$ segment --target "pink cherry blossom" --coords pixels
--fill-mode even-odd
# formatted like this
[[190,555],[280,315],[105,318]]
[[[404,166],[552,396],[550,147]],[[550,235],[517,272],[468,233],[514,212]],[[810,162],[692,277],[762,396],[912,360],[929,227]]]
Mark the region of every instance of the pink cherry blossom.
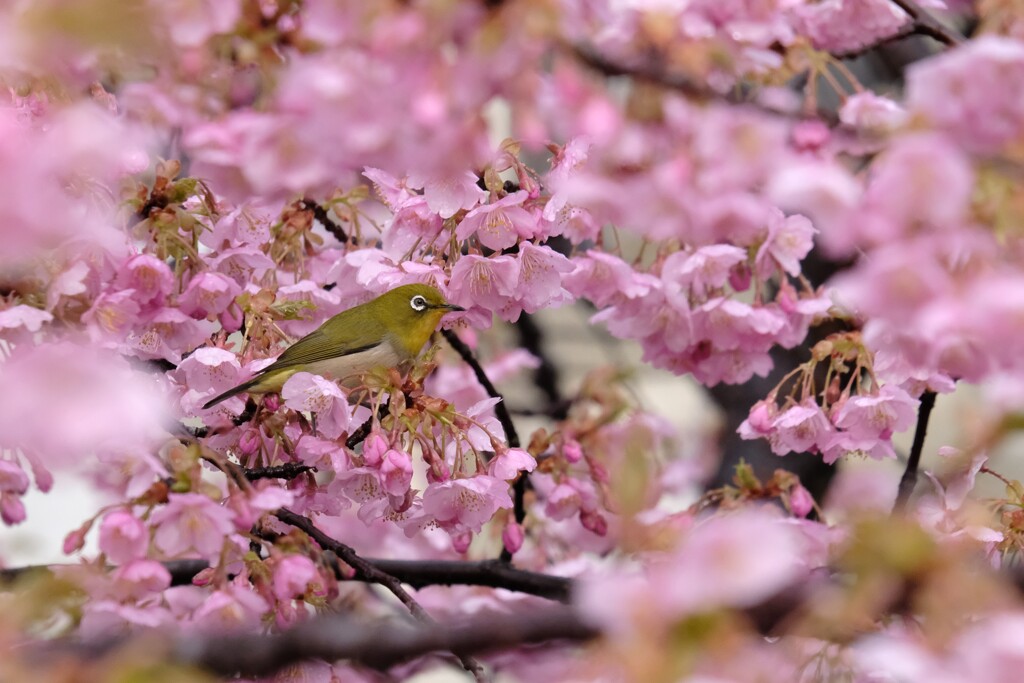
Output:
[[224,588],[211,593],[192,615],[192,620],[202,629],[211,633],[247,630],[256,630],[260,624],[260,616],[269,609],[265,600],[246,586],[230,584]]
[[141,254],[131,258],[124,263],[119,270],[115,282],[117,288],[134,290],[136,301],[141,304],[149,304],[163,299],[172,289],[174,285],[174,276],[167,264],[148,254]]
[[679,251],[667,258],[662,266],[662,277],[666,284],[666,291],[671,291],[669,285],[690,293],[696,297],[703,298],[724,286],[729,277],[730,269],[734,266],[745,261],[747,257],[746,251],[733,245],[720,244],[702,247],[692,252]]
[[[533,313],[540,309],[561,305],[571,300],[571,296],[561,283],[562,274],[574,271],[573,267],[567,258],[545,246],[536,246],[529,242],[522,242],[517,256],[518,264],[517,301],[526,313]],[[508,319],[513,320],[519,317],[517,313]]]
[[276,598],[280,600],[289,600],[306,593],[308,585],[318,579],[318,573],[314,564],[308,557],[297,555],[288,555],[275,562],[273,570],[273,591]]
[[475,234],[483,245],[495,251],[500,251],[512,246],[521,239],[533,237],[537,230],[537,218],[521,206],[527,198],[527,194],[524,190],[510,194],[495,202],[479,206],[470,211],[459,224],[456,230],[456,237],[462,241]]
[[498,509],[511,508],[512,504],[507,481],[484,475],[478,475],[467,479],[456,479],[430,484],[423,493],[423,513],[429,518],[433,519],[438,525],[451,533],[459,533],[468,531],[479,532],[485,522],[489,521]]
[[1024,46],[1020,41],[988,34],[950,51],[914,65],[907,71],[907,107],[914,113],[926,118],[969,150],[985,153],[994,153],[1024,134],[1024,107],[1017,96],[1024,84]]
[[15,344],[30,340],[32,333],[38,332],[44,324],[53,320],[53,316],[48,312],[23,304],[19,304],[0,311],[0,337]]
[[287,407],[299,411],[317,413],[317,429],[326,437],[332,439],[337,438],[350,427],[350,408],[346,397],[336,383],[320,376],[305,372],[300,372],[293,375],[286,381],[281,391],[281,396]]
[[106,515],[100,525],[99,536],[100,549],[105,553],[110,561],[119,564],[123,564],[145,557],[149,544],[149,533],[145,525],[135,516],[124,510],[116,510]]
[[404,452],[390,448],[384,455],[380,463],[380,471],[382,487],[391,496],[403,496],[408,492],[412,481],[413,471],[411,456]]
[[210,319],[217,317],[228,332],[238,329],[239,321],[235,316],[225,315],[234,304],[235,298],[241,294],[241,290],[235,281],[220,273],[203,272],[191,279],[187,287],[178,300],[178,305],[183,312],[197,319]]
[[511,448],[498,453],[488,464],[488,474],[496,479],[511,480],[519,476],[520,472],[532,472],[537,464],[536,459],[525,450],[520,448]]
[[220,552],[226,536],[234,531],[231,512],[204,495],[194,493],[170,494],[168,504],[155,511],[150,520],[155,530],[153,539],[157,547],[167,555],[173,557],[195,552],[204,557],[215,559]]
[[97,337],[101,338],[109,334],[117,338],[122,338],[132,331],[140,322],[140,309],[135,289],[126,289],[102,294],[95,299],[91,307],[82,317],[83,321],[92,324]]
[[772,433],[768,436],[773,454],[783,455],[789,452],[803,452],[823,449],[827,445],[834,431],[834,427],[818,405],[809,400],[802,403],[793,405],[779,413],[772,423]]
[[756,264],[761,277],[769,277],[774,269],[768,268],[769,258],[786,273],[794,277],[799,275],[801,270],[800,262],[810,251],[813,245],[813,237],[817,232],[808,219],[798,215],[784,217],[780,211],[772,211],[768,224],[768,233],[756,256]]
[[452,217],[459,209],[471,209],[486,198],[486,194],[477,184],[477,177],[469,172],[422,179],[416,178],[411,180],[410,187],[423,188],[423,193],[429,208],[444,219]]
[[910,19],[900,8],[884,0],[861,0],[857,2],[842,0],[826,0],[819,3],[794,5],[794,11],[801,24],[801,30],[811,38],[817,48],[834,52],[850,51],[875,42],[897,32]]
[[587,299],[600,307],[604,307],[615,302],[622,297],[632,299],[644,296],[650,290],[653,277],[644,273],[639,273],[618,257],[595,250],[573,260],[576,269],[562,278],[563,285],[574,297]]
[[918,402],[909,396],[907,392],[898,386],[886,385],[879,389],[877,394],[852,396],[843,403],[832,419],[836,427],[843,430],[854,438],[887,439],[894,433],[908,428],[913,425],[916,417]]
[[[512,256],[500,256],[487,258],[475,255],[468,255],[460,258],[452,269],[449,286],[452,302],[465,308],[482,307],[491,312],[501,311],[510,305],[517,290],[520,274],[520,261]],[[489,314],[486,320],[490,320]]]
[[846,125],[857,128],[870,133],[883,134],[892,132],[904,125],[908,118],[906,110],[896,101],[869,91],[863,91],[848,97],[839,111],[840,120]]

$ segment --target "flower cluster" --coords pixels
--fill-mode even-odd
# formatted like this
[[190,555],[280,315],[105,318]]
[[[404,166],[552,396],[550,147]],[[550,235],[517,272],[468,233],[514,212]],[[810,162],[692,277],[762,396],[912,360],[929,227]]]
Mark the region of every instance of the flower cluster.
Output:
[[[1024,257],[1020,184],[1024,130],[1024,32],[1009,3],[770,0],[479,2],[198,1],[131,2],[7,2],[0,9],[0,514],[5,526],[35,521],[29,494],[76,470],[104,494],[101,508],[67,523],[63,550],[82,562],[10,589],[0,621],[0,680],[47,680],[32,641],[63,629],[82,647],[158,627],[167,639],[289,629],[323,613],[373,621],[386,636],[395,607],[360,582],[391,590],[419,620],[536,614],[545,596],[568,599],[578,635],[599,629],[601,644],[581,656],[567,644],[488,657],[487,664],[521,680],[790,680],[829,679],[1001,679],[1012,679],[1020,601],[996,572],[1024,551],[1024,486],[992,470],[987,456],[1020,424],[1024,367],[1013,341],[1024,335]],[[744,440],[764,439],[774,454],[815,453],[828,465],[850,455],[895,460],[893,437],[927,415],[918,400],[966,383],[986,384],[968,445],[940,450],[947,472],[929,473],[905,516],[888,514],[895,482],[845,470],[826,495],[821,481],[740,463],[731,486],[717,469],[719,424],[681,429],[674,400],[643,406],[622,367],[556,375],[534,322],[573,304],[615,337],[639,345],[645,363],[708,386],[753,383],[775,371],[780,348],[807,360],[729,412]],[[412,282],[430,284],[465,311],[444,318],[444,335],[413,361],[337,381],[300,367],[273,393],[214,398],[246,382],[333,315]],[[916,32],[932,41],[892,87],[865,88],[843,59]],[[372,659],[371,665],[310,662],[272,676],[308,680],[402,679],[442,658]],[[189,647],[143,652],[132,645],[89,661],[93,678],[142,678]],[[969,495],[980,475],[1000,478],[1005,494],[979,504]],[[979,36],[962,41],[944,20],[975,12]],[[765,612],[797,594],[798,607],[764,629]],[[538,391],[499,394],[530,371]],[[504,323],[518,323],[524,349],[509,343]],[[483,669],[453,644],[463,664],[481,678]],[[64,657],[52,680],[68,678]],[[457,579],[482,585],[432,586]]]

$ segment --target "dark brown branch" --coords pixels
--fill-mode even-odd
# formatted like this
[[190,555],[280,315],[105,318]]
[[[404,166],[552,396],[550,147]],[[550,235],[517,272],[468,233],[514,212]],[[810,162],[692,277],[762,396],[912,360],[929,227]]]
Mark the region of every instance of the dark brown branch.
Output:
[[911,21],[905,24],[897,31],[874,42],[850,50],[830,53],[835,58],[844,60],[849,59],[854,59],[870,52],[884,45],[911,37],[920,34],[918,25],[915,22]]
[[306,472],[313,471],[313,467],[299,463],[292,462],[276,466],[253,468],[244,468],[243,472],[246,478],[251,481],[267,478],[284,479],[293,479]]
[[329,232],[342,243],[348,243],[349,237],[346,232],[332,219],[324,208],[319,204],[308,198],[305,198],[299,201],[299,206],[303,209],[311,212],[316,220],[320,222],[325,228]]
[[516,430],[503,397],[490,380],[470,349],[451,329],[443,329],[442,334],[451,346],[472,369],[476,378],[484,388],[490,397],[501,399],[495,406],[495,413],[505,432],[509,447],[516,448],[520,447],[520,441]]
[[[161,637],[156,646],[167,648],[167,661],[192,665],[222,676],[268,676],[287,666],[314,659],[334,661],[343,659],[383,669],[435,652],[452,651],[467,655],[500,650],[529,644],[581,642],[600,636],[600,631],[569,607],[472,618],[458,623],[413,625],[391,622],[368,622],[341,615],[320,616],[277,634],[224,635],[187,633]],[[821,596],[849,588],[849,576],[834,576],[828,569],[820,569],[753,606],[736,612],[747,620],[751,629],[763,635],[784,636],[793,625],[799,634],[801,625],[794,618],[813,610]],[[55,652],[89,657],[127,644],[132,636],[119,636],[108,640],[86,642],[66,638],[48,641],[19,650],[25,656],[49,662]],[[872,620],[905,611],[913,602],[914,593],[922,586],[919,582],[904,580],[872,609]],[[862,621],[855,624],[856,633],[844,633],[841,628],[825,638],[840,642],[864,631]],[[1024,592],[1024,572],[1017,570],[1002,573],[1020,591]]]
[[544,348],[544,336],[542,331],[533,316],[523,313],[515,324],[515,328],[518,334],[520,346],[528,351],[541,361],[533,373],[533,381],[536,387],[544,394],[547,404],[545,412],[557,420],[564,420],[567,415],[569,403],[561,394],[558,368],[547,355]]
[[644,65],[635,64],[629,65],[618,62],[601,54],[589,45],[573,45],[571,50],[575,57],[589,67],[607,76],[626,76],[672,89],[697,99],[727,99],[736,104],[735,96],[726,96],[685,75],[667,71],[661,63],[652,61]]
[[589,640],[598,634],[596,629],[584,623],[577,614],[567,609],[556,609],[534,614],[489,616],[455,625],[418,625],[414,627],[386,622],[371,624],[342,615],[325,616],[313,619],[282,633],[273,635],[243,635],[223,637],[193,636],[180,638],[172,647],[176,660],[204,669],[220,676],[263,677],[298,662],[316,659],[329,661],[348,660],[376,668],[383,669],[435,652],[454,651],[465,653],[483,653],[527,644]]
[[432,585],[478,585],[525,593],[562,602],[568,602],[573,584],[572,579],[518,569],[505,562],[492,560],[473,562],[434,560],[403,560],[369,559],[373,565],[403,582],[416,588]]
[[948,46],[955,46],[965,42],[963,37],[937,20],[932,14],[923,8],[914,0],[891,0],[910,16],[916,33],[928,36]]
[[[568,602],[574,582],[569,578],[518,569],[506,563],[494,560],[487,560],[474,562],[453,560],[402,560],[365,558],[366,562],[403,583],[418,588],[434,585],[464,585],[496,588],[533,595],[562,602]],[[191,584],[195,576],[210,565],[204,560],[192,559],[167,561],[162,564],[170,572],[172,585],[177,586]],[[30,573],[67,565],[33,565],[0,569],[0,583],[8,583]],[[360,574],[350,580],[367,580]]]
[[[503,397],[490,380],[470,348],[451,329],[443,329],[442,334],[452,347],[468,365],[472,368],[477,379],[487,392],[490,397],[500,399],[494,408],[496,416],[505,431],[508,444],[511,448],[520,448],[520,441],[506,403]],[[521,474],[513,484],[513,512],[516,522],[521,524],[525,518],[525,495],[527,479],[525,474]],[[502,549],[500,560],[507,562],[511,562],[511,553],[506,549]]]
[[379,407],[376,417],[372,416],[365,421],[350,435],[346,441],[346,448],[353,449],[367,438],[372,428],[375,421],[382,420],[388,413],[388,405],[385,403]]
[[[404,605],[415,618],[427,627],[435,627],[436,623],[426,611],[405,589],[397,578],[383,571],[357,554],[353,548],[330,537],[318,529],[310,519],[283,508],[274,513],[279,520],[303,531],[322,548],[333,552],[355,571],[362,580],[384,586]],[[473,674],[478,681],[488,680],[481,664],[460,649],[451,650],[459,659],[465,669]]]
[[917,481],[918,471],[930,416],[936,400],[936,393],[931,391],[925,391],[921,397],[918,418],[912,445],[906,468],[900,480],[897,497],[894,508],[894,512],[900,512],[904,511]]

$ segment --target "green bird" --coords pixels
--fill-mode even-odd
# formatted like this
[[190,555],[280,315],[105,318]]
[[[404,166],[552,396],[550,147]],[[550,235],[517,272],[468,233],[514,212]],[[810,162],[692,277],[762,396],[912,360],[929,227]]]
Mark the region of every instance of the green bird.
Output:
[[400,366],[416,358],[447,312],[466,310],[448,302],[436,288],[423,284],[411,284],[398,287],[366,303],[344,311],[326,320],[321,326],[286,349],[276,361],[251,379],[211,399],[202,408],[207,409],[239,393],[261,394],[279,391],[288,378],[299,372],[308,372],[340,381],[368,370]]

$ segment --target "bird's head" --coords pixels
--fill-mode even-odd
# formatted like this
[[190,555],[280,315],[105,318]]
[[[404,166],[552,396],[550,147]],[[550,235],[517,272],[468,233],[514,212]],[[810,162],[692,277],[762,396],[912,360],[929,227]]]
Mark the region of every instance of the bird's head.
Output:
[[398,287],[386,293],[371,303],[375,308],[374,315],[383,321],[393,336],[412,355],[416,355],[437,327],[442,317],[448,312],[466,310],[448,302],[438,289],[426,284],[411,284]]

